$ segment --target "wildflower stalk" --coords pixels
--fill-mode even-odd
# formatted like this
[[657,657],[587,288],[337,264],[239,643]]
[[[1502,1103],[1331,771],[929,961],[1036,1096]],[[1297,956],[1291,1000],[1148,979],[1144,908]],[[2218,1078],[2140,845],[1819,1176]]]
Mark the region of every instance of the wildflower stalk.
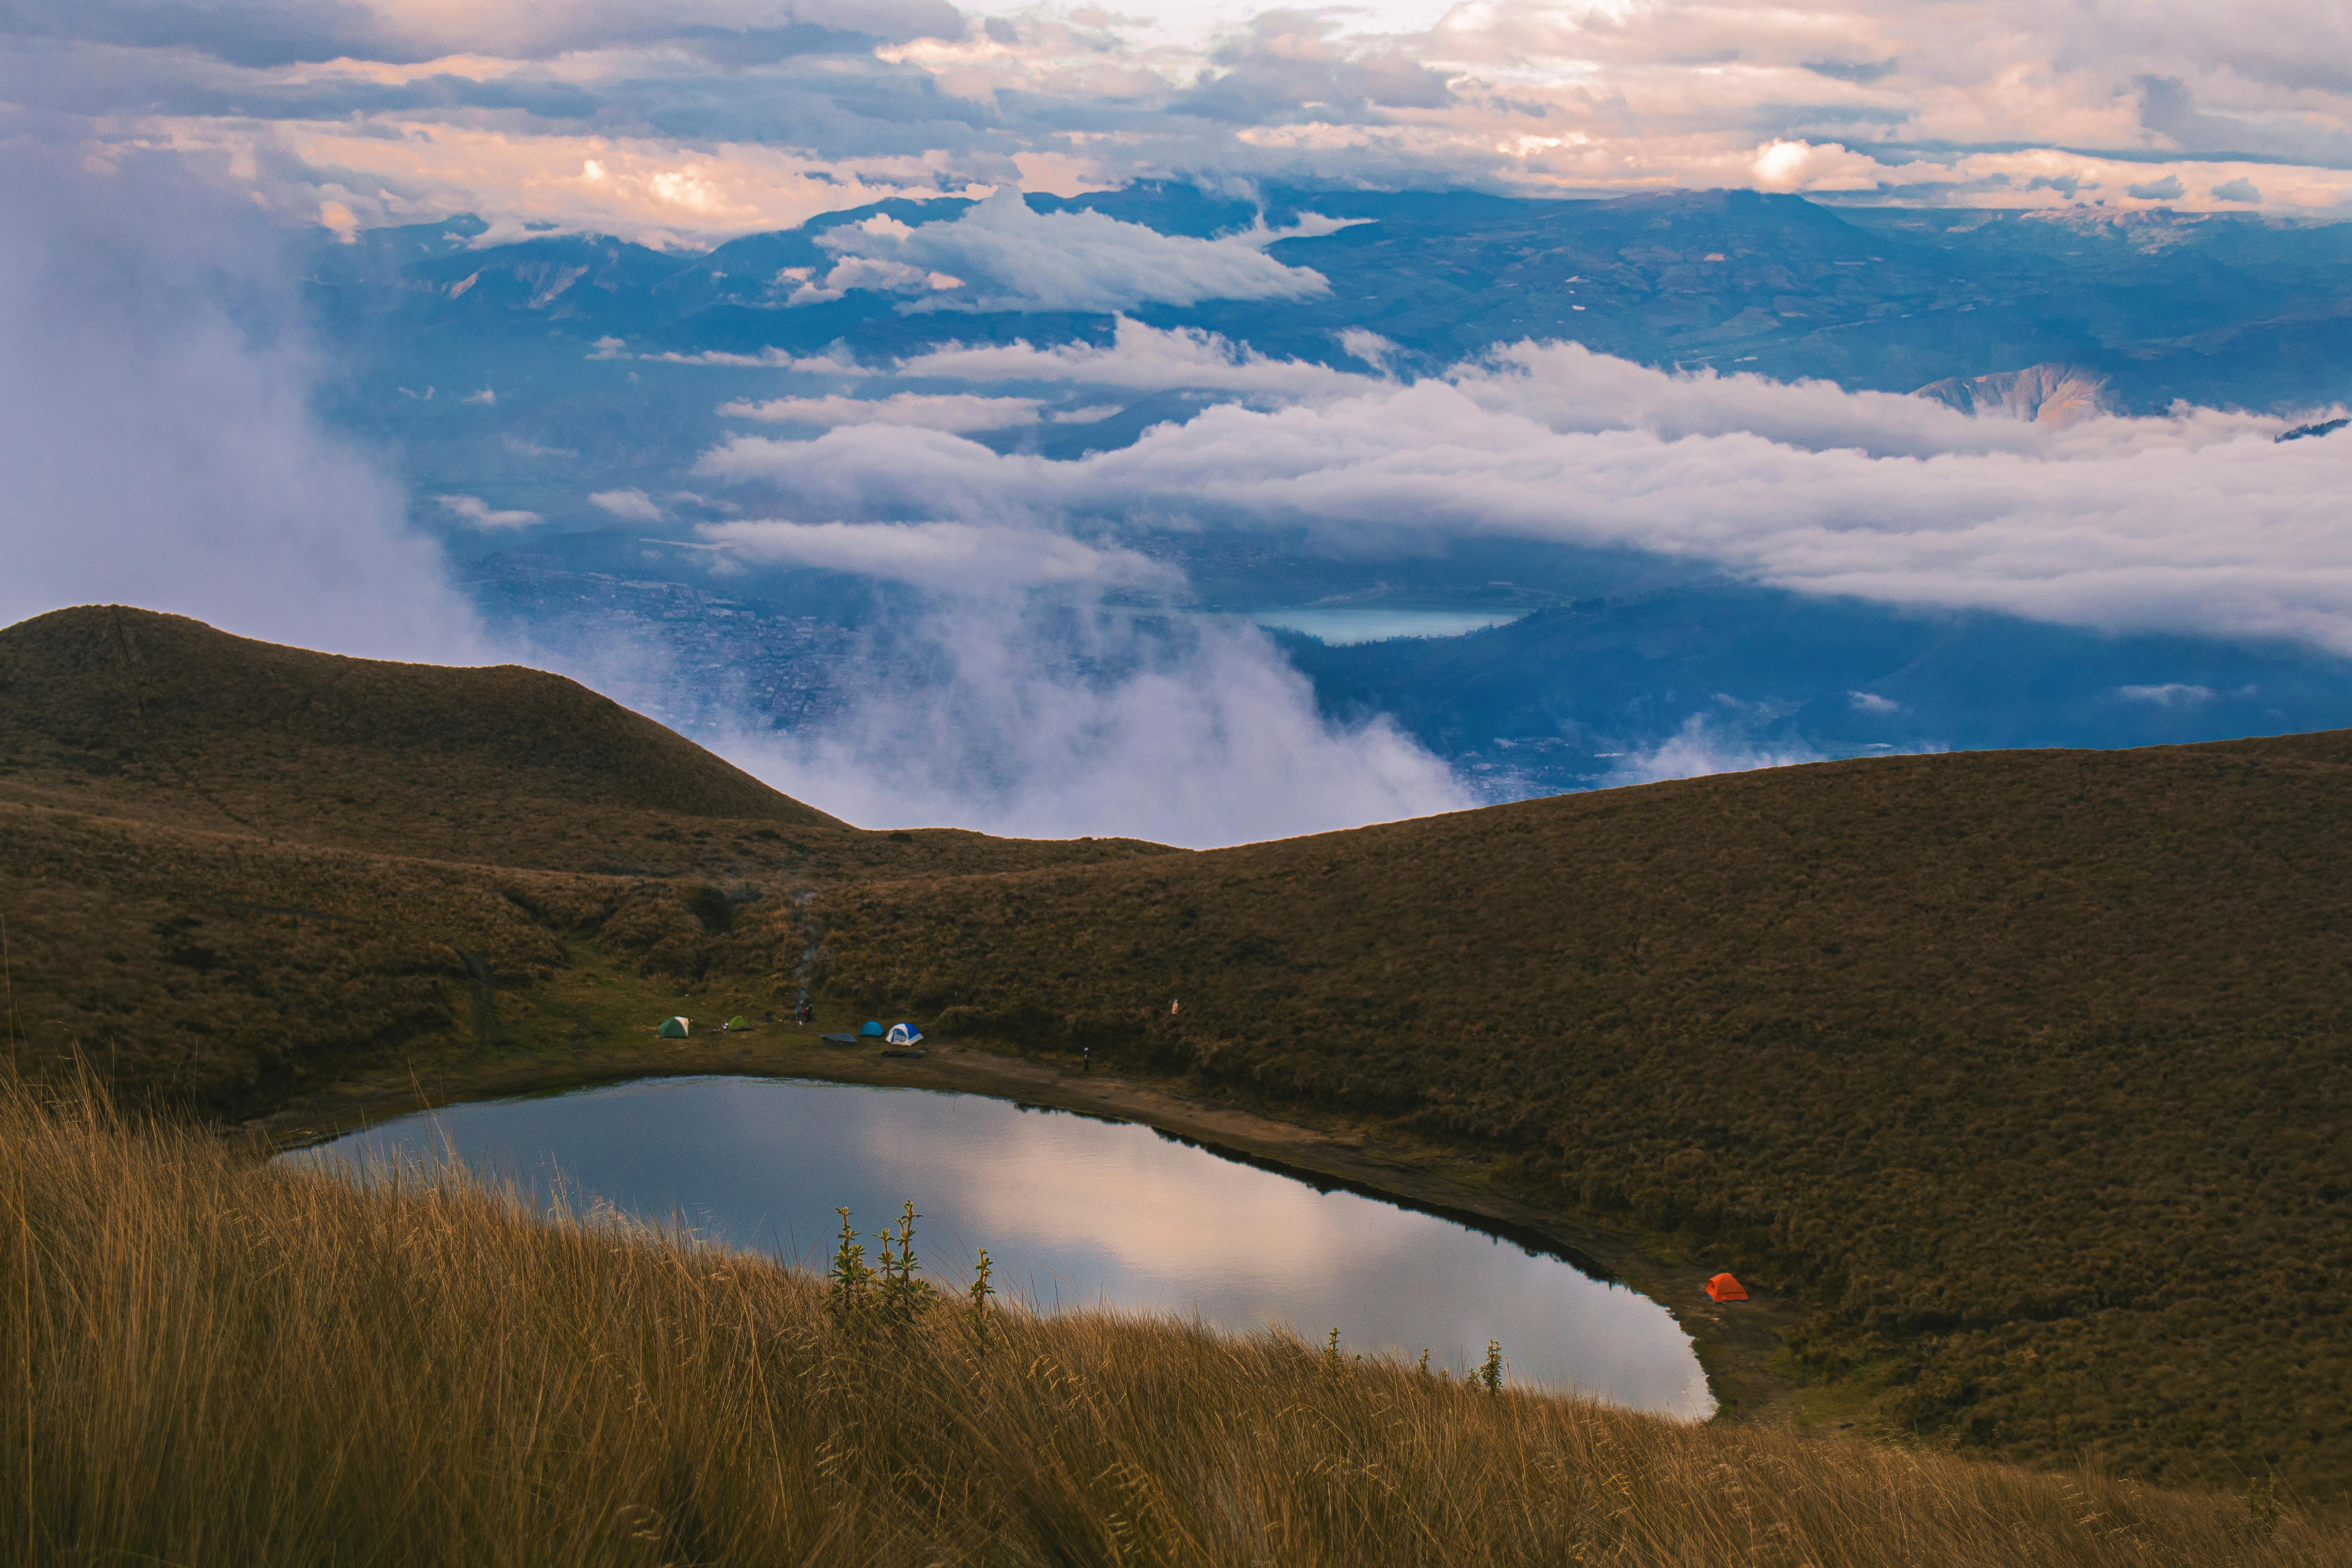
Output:
[[983,1348],[988,1344],[991,1332],[991,1310],[988,1300],[995,1292],[991,1281],[992,1264],[985,1248],[979,1250],[974,1280],[969,1289],[969,1318],[974,1336]]
[[836,1327],[846,1330],[862,1318],[869,1305],[875,1272],[866,1261],[865,1250],[851,1222],[849,1208],[836,1208],[842,1222],[836,1251],[827,1277],[829,1282],[827,1310]]

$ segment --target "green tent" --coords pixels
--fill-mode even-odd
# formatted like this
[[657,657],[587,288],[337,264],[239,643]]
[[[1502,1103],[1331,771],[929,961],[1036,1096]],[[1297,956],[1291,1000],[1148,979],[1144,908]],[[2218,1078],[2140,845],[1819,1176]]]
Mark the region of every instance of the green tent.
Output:
[[723,1028],[730,1031],[747,1029],[751,1026],[746,1018],[741,1016],[737,1016],[727,1022]]
[[657,1032],[661,1037],[673,1038],[683,1038],[688,1037],[689,1032],[689,1021],[682,1016],[669,1017],[659,1026]]

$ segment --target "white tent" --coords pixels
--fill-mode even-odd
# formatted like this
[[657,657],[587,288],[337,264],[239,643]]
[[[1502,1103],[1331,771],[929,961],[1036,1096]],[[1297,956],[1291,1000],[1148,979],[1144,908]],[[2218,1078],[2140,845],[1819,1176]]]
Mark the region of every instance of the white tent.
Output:
[[920,1031],[908,1023],[901,1022],[891,1026],[887,1037],[887,1043],[893,1046],[904,1046],[915,1044],[923,1038]]

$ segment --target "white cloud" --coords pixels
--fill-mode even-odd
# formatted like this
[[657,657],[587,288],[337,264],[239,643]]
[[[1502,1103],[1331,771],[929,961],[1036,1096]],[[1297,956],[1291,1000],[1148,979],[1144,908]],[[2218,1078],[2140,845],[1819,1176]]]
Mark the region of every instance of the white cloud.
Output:
[[[736,737],[720,747],[730,758],[789,794],[856,823],[878,826],[931,824],[1033,837],[1128,836],[1202,847],[1338,828],[1469,806],[1475,802],[1443,764],[1384,721],[1352,729],[1324,721],[1309,687],[1260,633],[1229,626],[1195,626],[1158,637],[1107,613],[1086,618],[1081,647],[1072,651],[1015,618],[970,604],[892,628],[940,678],[915,688],[879,670],[843,721],[807,731]],[[1083,665],[1117,671],[1091,678],[1076,672]]]
[[[880,374],[877,369],[860,364],[853,359],[829,354],[797,356],[772,345],[751,354],[713,350],[687,353],[675,351],[637,354],[636,358],[649,362],[740,368],[774,368],[796,373],[840,378],[864,377]],[[599,352],[589,358],[618,357],[621,339],[599,339]],[[609,354],[602,352],[607,343],[616,352]]]
[[956,432],[987,430],[1037,424],[1039,403],[1034,399],[971,395],[926,395],[902,392],[882,399],[858,399],[845,396],[787,397],[757,402],[740,400],[722,405],[717,411],[723,416],[775,423],[793,423],[834,427],[851,425],[876,424]]
[[1295,300],[1328,293],[1328,280],[1309,268],[1284,266],[1264,251],[1279,236],[1262,229],[1210,239],[1169,235],[1094,212],[1033,212],[1017,192],[1006,188],[950,220],[908,226],[885,215],[826,231],[817,244],[841,258],[822,280],[811,280],[790,298],[795,304],[838,298],[846,290],[862,289],[915,296],[901,310],[1033,310],[1118,312],[1152,302],[1188,305],[1212,299]]
[[471,527],[492,530],[523,528],[542,521],[540,513],[519,510],[495,510],[478,497],[446,494],[435,498],[449,514]]
[[468,405],[495,405],[499,400],[494,389],[485,387],[475,393],[467,395],[461,400]]
[[[954,437],[835,430],[809,443],[737,437],[705,455],[706,470],[739,483],[773,485],[843,518],[937,514],[1035,527],[1139,517],[1297,530],[1335,552],[1437,552],[1459,539],[1502,536],[1633,548],[1710,562],[1754,579],[1811,593],[1996,611],[2076,626],[2294,640],[2352,653],[2352,545],[2336,500],[2352,480],[2352,447],[2272,441],[2290,419],[2191,408],[2163,418],[2096,417],[2063,429],[1963,416],[1928,400],[1741,376],[1678,376],[1612,360],[1571,345],[1526,345],[1412,384],[1345,377],[1345,389],[1263,410],[1227,404],[1150,431],[1130,447],[1066,462],[994,451]],[[1007,351],[973,351],[965,363],[1003,363]],[[1108,378],[1100,350],[1087,374]]]
[[1760,743],[1720,730],[1704,714],[1693,714],[1675,735],[1648,751],[1637,752],[1619,762],[1603,783],[1609,785],[1640,784],[1813,763],[1824,760],[1822,754],[1802,745]]
[[815,567],[901,582],[948,595],[992,595],[1032,587],[1074,588],[1147,587],[1177,592],[1184,586],[1181,573],[1131,551],[1089,545],[1060,533],[1033,529],[982,527],[961,522],[854,524],[842,522],[808,523],[767,520],[702,525],[700,537],[748,561]]
[[1255,394],[1290,398],[1364,391],[1374,380],[1301,360],[1276,360],[1216,334],[1195,329],[1154,329],[1121,315],[1115,321],[1113,343],[1106,347],[1076,341],[1040,349],[1021,339],[1007,344],[947,346],[899,361],[895,373],[907,379],[1064,384],[1139,392],[1193,389]]
[[2216,694],[2211,689],[2201,685],[2173,682],[2158,685],[2127,685],[2117,688],[2117,696],[2126,700],[2142,702],[2162,707],[2190,707],[2212,700]]
[[537,223],[675,247],[705,244],[885,200],[1020,190],[1073,195],[1171,174],[1223,186],[1328,180],[1359,188],[1471,186],[1550,195],[1733,187],[2012,205],[2124,205],[2137,184],[2187,210],[2310,213],[2346,207],[2352,188],[2352,21],[2305,0],[2063,7],[2020,0],[1842,0],[1806,8],[1725,6],[1711,0],[1619,0],[1580,11],[1551,0],[1507,0],[1419,8],[1191,7],[1157,24],[1087,10],[964,17],[940,0],[849,11],[826,4],[462,5],[402,3],[167,7],[124,0],[24,0],[9,16],[31,98],[100,120],[109,147],[168,146],[240,182],[284,216],[335,231],[475,211],[503,238]]
[[220,202],[167,161],[147,157],[94,172],[74,149],[16,135],[0,170],[0,536],[7,544],[0,582],[0,624],[72,604],[121,603],[196,616],[231,632],[357,655],[464,661],[486,651],[473,616],[449,584],[437,548],[408,527],[398,486],[312,413],[322,368],[306,342],[297,281],[279,271],[280,242],[246,205]]
[[1904,704],[1881,695],[1865,691],[1856,690],[1847,693],[1853,707],[1858,712],[1883,715],[1900,711]]
[[591,493],[587,499],[591,504],[616,518],[627,521],[646,522],[658,522],[664,516],[663,509],[642,489],[633,488]]

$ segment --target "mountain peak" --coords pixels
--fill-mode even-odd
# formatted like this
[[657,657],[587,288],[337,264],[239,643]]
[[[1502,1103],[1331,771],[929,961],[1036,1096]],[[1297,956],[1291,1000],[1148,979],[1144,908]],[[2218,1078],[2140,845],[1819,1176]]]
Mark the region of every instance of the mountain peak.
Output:
[[2015,371],[1935,381],[1916,390],[1915,395],[1929,398],[1972,416],[1996,415],[2059,428],[2118,412],[2106,376],[2082,365],[2050,361]]

